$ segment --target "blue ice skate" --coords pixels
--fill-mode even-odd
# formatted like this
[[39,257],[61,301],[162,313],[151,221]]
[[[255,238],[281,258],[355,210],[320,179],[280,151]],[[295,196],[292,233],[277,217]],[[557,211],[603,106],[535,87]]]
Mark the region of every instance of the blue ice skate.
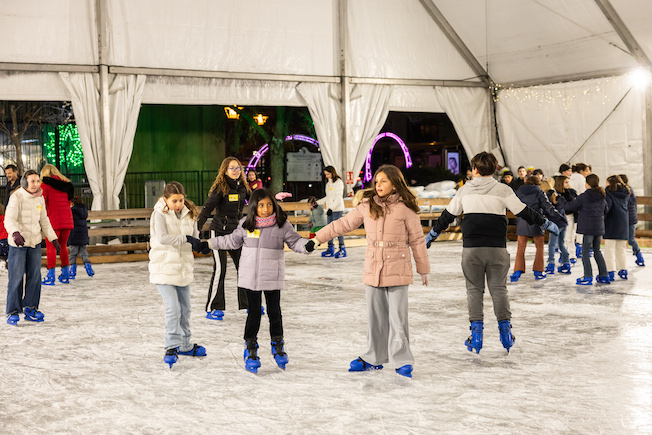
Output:
[[537,280],[541,280],[546,278],[546,272],[537,271],[533,271],[533,273],[536,281]]
[[357,359],[352,361],[350,364],[349,372],[355,372],[375,370],[379,370],[383,369],[383,365],[374,365],[370,364],[365,361],[360,357]]
[[510,348],[514,345],[515,340],[515,336],[512,334],[511,330],[512,326],[511,325],[510,320],[503,320],[498,322],[498,325],[500,333],[500,340],[504,348],[509,352]]
[[401,367],[396,369],[395,368],[396,373],[405,377],[412,378],[413,365],[405,365]]
[[609,281],[613,282],[615,279],[615,271],[611,271],[607,273],[609,274],[608,275]]
[[271,351],[277,364],[281,369],[285,370],[285,366],[289,361],[288,355],[285,351],[284,346],[284,341],[282,336],[277,337],[273,337],[271,341]]
[[623,269],[618,271],[618,275],[621,279],[626,280],[628,279],[628,271]]
[[570,274],[571,272],[571,267],[570,263],[565,263],[560,267],[558,269],[558,273],[565,274]]
[[260,359],[257,356],[257,352],[258,346],[256,338],[245,341],[245,345],[244,356],[245,366],[246,370],[253,373],[257,373],[258,369],[261,365]]
[[14,313],[15,314],[8,315],[7,318],[7,323],[14,326],[17,326],[18,321],[20,320],[19,315]]
[[173,364],[175,364],[178,360],[178,348],[173,348],[166,350],[166,352],[164,358],[164,362],[169,365],[170,369],[172,368]]
[[221,310],[214,310],[207,312],[205,317],[208,319],[215,320],[223,320],[224,314],[225,313]]
[[523,271],[516,271],[511,275],[510,276],[510,281],[513,282],[517,282],[520,278],[521,274],[522,276]]
[[334,245],[328,245],[328,247],[326,251],[322,252],[321,256],[324,257],[333,257],[335,254],[334,249]]
[[483,321],[476,321],[471,323],[470,327],[471,335],[467,339],[465,343],[467,350],[473,352],[474,348],[478,355],[483,345]]
[[596,276],[596,283],[605,284],[610,284],[611,282],[608,275],[602,276],[598,276],[600,275]]
[[583,285],[588,286],[593,285],[593,278],[591,277],[584,277],[576,279],[576,283],[578,285]]
[[570,261],[571,264],[575,264],[577,263],[577,259],[575,258],[571,258]]
[[32,308],[27,308],[27,307],[23,309],[24,315],[26,321],[39,322],[44,322],[44,314],[41,312]]
[[68,284],[69,282],[69,267],[67,266],[61,268],[61,273],[58,278],[59,281],[64,284]]
[[334,257],[337,258],[346,258],[347,256],[347,254],[345,246],[341,245],[337,253],[334,254]]
[[70,280],[74,280],[76,277],[76,272],[77,266],[76,264],[72,264],[70,265],[69,266],[69,278]]
[[95,273],[94,270],[93,270],[90,262],[88,262],[84,264],[84,266],[88,276],[93,277]]
[[193,348],[187,351],[178,351],[178,354],[181,355],[197,357],[202,357],[207,355],[206,348],[202,346],[195,344],[193,344]]
[[577,243],[575,245],[576,249],[575,254],[576,254],[576,258],[581,258],[582,254],[582,245],[581,245]]
[[55,285],[55,269],[54,268],[50,269],[49,268],[45,279],[44,277],[41,284],[51,286]]
[[555,272],[555,264],[553,263],[548,263],[547,268],[546,266],[545,273],[547,274],[551,274],[552,276]]
[[635,264],[639,266],[644,267],[645,265],[644,259],[642,255],[641,251],[640,251],[635,254],[637,259],[636,258]]

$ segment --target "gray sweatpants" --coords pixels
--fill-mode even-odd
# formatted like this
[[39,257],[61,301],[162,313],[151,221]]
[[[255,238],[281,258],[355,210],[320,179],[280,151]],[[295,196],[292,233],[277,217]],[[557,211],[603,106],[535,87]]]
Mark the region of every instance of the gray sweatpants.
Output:
[[71,265],[76,264],[76,259],[79,254],[84,264],[90,262],[88,254],[86,245],[70,245],[69,261]]
[[368,351],[360,356],[365,361],[374,365],[384,364],[388,362],[395,368],[414,363],[414,358],[409,347],[408,304],[408,285],[403,286],[381,287],[366,286],[366,300],[368,315],[368,331],[367,335]]
[[470,322],[483,321],[483,299],[485,287],[485,279],[493,302],[494,312],[498,321],[511,319],[511,315],[506,283],[507,276],[510,264],[510,257],[506,248],[484,247],[475,247],[471,248],[463,248],[462,259],[462,268],[466,281],[468,309]]

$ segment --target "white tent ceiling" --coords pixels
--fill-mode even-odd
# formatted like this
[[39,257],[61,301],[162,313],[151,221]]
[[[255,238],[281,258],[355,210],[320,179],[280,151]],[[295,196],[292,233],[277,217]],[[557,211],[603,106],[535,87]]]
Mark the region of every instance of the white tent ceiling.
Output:
[[[136,102],[172,104],[213,104],[308,105],[314,114],[328,106],[347,115],[327,117],[337,125],[324,126],[321,131],[333,130],[320,142],[342,150],[336,166],[349,171],[360,150],[345,148],[349,142],[368,149],[367,138],[380,126],[365,123],[387,110],[422,111],[444,111],[451,117],[469,154],[496,146],[490,83],[498,85],[497,121],[507,162],[514,165],[537,159],[547,172],[553,172],[566,154],[587,159],[592,148],[604,150],[597,168],[608,175],[613,153],[623,152],[634,143],[640,151],[618,165],[650,163],[650,114],[642,108],[651,91],[634,89],[619,108],[629,115],[612,114],[627,124],[615,140],[614,133],[588,135],[611,114],[609,104],[616,104],[630,87],[618,78],[640,65],[649,69],[652,55],[652,28],[647,17],[652,16],[652,2],[643,0],[251,0],[242,3],[225,0],[58,0],[0,0],[0,99],[72,99],[69,86],[64,86],[60,72],[96,75],[99,120],[110,125],[115,108],[109,108],[109,94],[122,91],[112,80],[113,75],[146,75],[144,88],[135,94]],[[587,111],[581,101],[596,102],[587,96],[586,89],[604,86],[600,110]],[[534,106],[524,103],[519,87],[539,85],[528,97],[530,101],[542,96]],[[364,99],[384,95],[379,113],[370,112]],[[543,104],[553,95],[571,95],[575,104]],[[109,127],[95,133],[96,140],[109,142]],[[553,128],[535,121],[544,118],[558,123]],[[578,79],[571,89],[556,83]],[[459,87],[478,88],[479,92],[468,92]],[[314,83],[299,92],[300,83]],[[652,193],[652,179],[644,183]],[[581,128],[575,125],[576,119],[583,119]],[[567,153],[583,146],[581,153]],[[107,160],[116,152],[106,150]],[[323,107],[310,107],[308,100]],[[533,142],[545,145],[532,149]]]

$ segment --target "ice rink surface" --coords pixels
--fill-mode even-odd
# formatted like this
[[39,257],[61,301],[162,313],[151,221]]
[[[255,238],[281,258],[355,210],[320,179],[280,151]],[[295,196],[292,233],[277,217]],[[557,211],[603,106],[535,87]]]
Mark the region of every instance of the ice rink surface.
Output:
[[[47,316],[44,323],[19,322],[18,327],[0,324],[0,433],[108,433],[112,434],[211,433],[322,433],[326,434],[469,433],[652,433],[652,251],[644,250],[648,267],[637,267],[628,253],[630,280],[580,288],[574,282],[582,273],[579,263],[570,275],[555,275],[536,283],[531,273],[534,245],[528,245],[527,271],[517,284],[508,284],[516,343],[509,354],[502,348],[489,294],[485,296],[485,344],[479,355],[469,353],[463,343],[469,333],[464,282],[460,265],[462,245],[458,242],[436,242],[429,251],[432,268],[429,287],[410,286],[410,319],[411,347],[416,359],[412,380],[397,375],[391,366],[376,372],[348,373],[349,362],[365,350],[366,319],[362,275],[364,248],[350,248],[348,259],[325,259],[318,252],[305,256],[286,252],[287,284],[281,299],[289,364],[284,372],[276,366],[270,352],[267,316],[263,317],[259,340],[262,366],[256,376],[243,369],[243,335],[246,313],[236,311],[235,271],[229,259],[226,317],[222,322],[204,319],[204,305],[213,262],[207,258],[196,261],[191,325],[194,341],[206,347],[209,355],[203,358],[181,357],[171,370],[163,363],[164,306],[156,287],[148,283],[147,262],[97,265],[92,280],[78,267],[78,278],[69,285],[43,286],[40,310]],[[0,276],[4,297],[8,276]],[[513,259],[517,245],[510,243],[508,247]]]

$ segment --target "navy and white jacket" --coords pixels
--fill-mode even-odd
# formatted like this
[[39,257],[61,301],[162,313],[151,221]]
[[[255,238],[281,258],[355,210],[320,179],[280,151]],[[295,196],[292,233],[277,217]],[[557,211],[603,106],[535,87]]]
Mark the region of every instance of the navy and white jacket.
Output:
[[440,233],[448,227],[458,215],[464,213],[464,218],[462,222],[463,247],[506,247],[507,220],[506,213],[507,208],[518,217],[525,219],[528,223],[540,225],[545,224],[545,218],[538,212],[528,207],[518,198],[510,187],[497,181],[492,176],[476,177],[462,186],[432,228],[435,232]]
[[605,217],[605,230],[604,239],[628,240],[629,228],[629,212],[628,208],[630,193],[626,188],[620,188],[615,191],[606,188],[606,200],[608,207],[608,211]]

